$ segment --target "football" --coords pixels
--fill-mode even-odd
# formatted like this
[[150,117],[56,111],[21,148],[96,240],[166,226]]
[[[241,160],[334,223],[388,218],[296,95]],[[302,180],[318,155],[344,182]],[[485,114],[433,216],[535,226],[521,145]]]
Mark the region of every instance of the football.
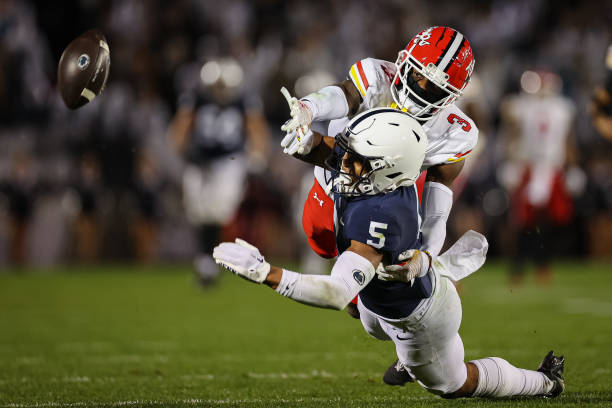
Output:
[[63,52],[59,61],[57,82],[63,101],[69,109],[76,109],[90,102],[102,92],[107,81],[110,67],[110,51],[104,35],[98,29],[93,29],[84,33],[71,42]]

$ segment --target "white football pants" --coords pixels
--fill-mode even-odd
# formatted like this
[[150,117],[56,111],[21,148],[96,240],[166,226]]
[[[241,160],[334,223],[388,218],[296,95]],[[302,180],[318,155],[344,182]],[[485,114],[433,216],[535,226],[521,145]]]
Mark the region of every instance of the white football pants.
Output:
[[216,224],[223,225],[229,222],[234,215],[245,193],[247,169],[242,155],[236,155],[235,159],[227,158],[213,160],[208,166],[202,167],[194,165],[188,165],[184,171],[183,178],[183,199],[187,217],[190,222],[195,225],[204,224]]
[[451,280],[436,273],[430,272],[434,287],[434,292],[430,298],[424,300],[410,316],[399,320],[386,319],[371,312],[358,301],[358,307],[364,329],[375,338],[382,340],[391,340],[395,343],[397,355],[400,361],[426,390],[437,395],[451,393],[462,387],[467,378],[467,371],[464,361],[464,347],[458,332],[462,315],[461,303],[454,285]]

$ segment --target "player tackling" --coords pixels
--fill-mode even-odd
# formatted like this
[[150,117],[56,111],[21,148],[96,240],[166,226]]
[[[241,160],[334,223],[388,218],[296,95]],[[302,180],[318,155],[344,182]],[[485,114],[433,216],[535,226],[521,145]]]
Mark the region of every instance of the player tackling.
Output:
[[[421,123],[429,142],[421,170],[428,170],[423,192],[423,249],[437,255],[443,246],[446,233],[446,224],[453,202],[450,186],[461,170],[465,159],[477,143],[478,129],[471,119],[453,104],[469,83],[475,61],[470,44],[462,34],[449,27],[430,27],[417,34],[399,54],[396,63],[370,58],[362,59],[352,66],[347,79],[341,83],[323,88],[298,100],[283,89],[283,93],[289,102],[291,118],[280,128],[288,133],[281,143],[287,154],[307,154],[312,146],[312,136],[308,131],[312,125],[323,134],[333,136],[342,131],[354,115],[375,107],[389,107],[404,111]],[[303,226],[312,249],[321,256],[330,258],[336,255],[332,218],[333,219],[330,174],[320,167],[314,169],[315,181],[304,207]],[[315,193],[326,201],[322,206],[313,199]]]
[[[303,155],[309,153],[313,143],[310,126],[331,137],[342,131],[354,115],[375,107],[389,107],[404,111],[421,123],[429,142],[421,170],[427,172],[422,194],[423,221],[421,227],[423,236],[422,249],[436,256],[444,246],[446,226],[453,202],[452,184],[463,168],[464,160],[476,145],[479,131],[473,121],[454,104],[468,84],[476,62],[469,41],[459,32],[449,27],[430,27],[417,34],[399,54],[395,63],[371,58],[360,60],[352,66],[347,79],[339,84],[325,87],[299,100],[290,96],[286,88],[281,90],[289,102],[291,118],[280,128],[288,133],[281,143],[285,153]],[[320,257],[331,258],[337,255],[333,223],[333,199],[330,173],[318,165],[314,170],[315,179],[304,205],[302,223],[310,246]],[[388,385],[403,385],[412,379],[396,362],[389,367],[383,378]],[[349,314],[358,319],[359,315],[355,300],[348,307]]]
[[[363,328],[374,338],[394,341],[398,359],[408,372],[427,390],[445,398],[534,396],[557,397],[564,389],[564,359],[549,353],[536,371],[517,368],[501,358],[494,357],[464,362],[464,347],[458,332],[461,320],[461,303],[451,279],[458,280],[477,270],[484,262],[488,244],[482,235],[469,231],[444,254],[435,257],[421,250],[421,219],[415,181],[419,174],[428,144],[423,128],[407,114],[393,109],[383,108],[364,112],[350,121],[345,131],[334,138],[312,132],[312,150],[299,158],[322,167],[326,161],[330,171],[334,202],[334,227],[339,255],[329,275],[304,275],[268,264],[257,248],[239,239],[233,243],[225,242],[215,248],[213,255],[217,263],[236,274],[255,283],[265,283],[281,295],[312,306],[342,310],[359,293],[358,307]],[[383,268],[406,260],[404,267]]]

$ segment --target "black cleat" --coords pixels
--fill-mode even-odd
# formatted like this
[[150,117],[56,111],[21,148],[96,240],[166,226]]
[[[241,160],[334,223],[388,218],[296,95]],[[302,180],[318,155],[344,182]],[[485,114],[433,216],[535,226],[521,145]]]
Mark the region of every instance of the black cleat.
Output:
[[393,386],[403,386],[409,382],[414,382],[414,379],[410,373],[403,366],[398,359],[388,368],[383,376],[383,381],[387,384]]
[[565,387],[564,374],[563,375],[564,365],[564,356],[554,356],[552,349],[545,357],[537,370],[538,371],[546,375],[554,384],[550,392],[545,395],[546,398],[555,398],[564,391]]
[[352,303],[349,303],[347,306],[347,311],[349,315],[353,318],[358,319],[360,319],[360,313],[358,309],[356,304]]

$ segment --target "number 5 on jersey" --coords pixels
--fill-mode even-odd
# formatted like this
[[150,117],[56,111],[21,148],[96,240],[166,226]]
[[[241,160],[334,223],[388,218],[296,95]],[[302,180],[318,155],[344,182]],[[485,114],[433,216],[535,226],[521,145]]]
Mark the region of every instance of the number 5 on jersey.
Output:
[[366,243],[374,248],[379,249],[383,247],[385,242],[385,237],[382,231],[377,231],[377,229],[382,230],[386,230],[389,224],[372,221],[370,223],[369,234],[378,241],[368,239]]

